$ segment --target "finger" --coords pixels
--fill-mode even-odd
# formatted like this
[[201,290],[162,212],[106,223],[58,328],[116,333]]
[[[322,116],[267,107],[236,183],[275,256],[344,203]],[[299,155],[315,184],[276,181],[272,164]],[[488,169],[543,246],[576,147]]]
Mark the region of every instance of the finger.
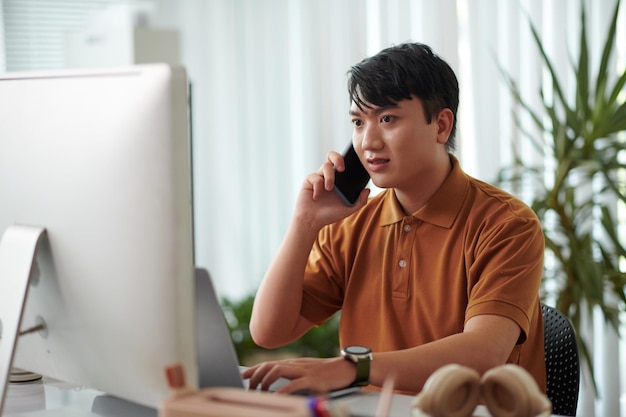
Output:
[[293,366],[287,363],[281,363],[271,368],[264,376],[261,382],[261,390],[269,390],[272,385],[281,378],[285,378],[291,381],[297,380],[304,375],[302,368],[298,366]]
[[312,394],[318,394],[318,392],[310,387],[310,381],[306,378],[299,378],[297,379],[291,380],[287,383],[281,386],[276,392],[280,394],[292,394],[298,392],[306,392]]
[[322,177],[323,176],[325,181],[324,185],[325,189],[329,191],[333,189],[334,185],[335,175],[335,170],[342,172],[345,170],[345,162],[342,155],[336,152],[332,151],[327,154],[327,159],[320,169]]
[[243,379],[248,379],[249,377],[253,375],[257,368],[257,366],[251,366],[253,367],[249,367],[241,371],[241,375]]
[[331,162],[327,161],[322,165],[321,169],[322,173],[321,174],[324,180],[324,186],[325,190],[329,191],[333,189],[334,185],[335,177],[335,166]]
[[360,207],[364,206],[367,202],[371,191],[369,188],[365,188],[361,193],[359,197],[358,206]]
[[333,151],[329,152],[327,156],[327,160],[333,167],[335,169],[340,172],[343,172],[345,169],[345,164],[343,156],[336,152]]
[[311,174],[305,178],[305,183],[304,188],[310,191],[313,200],[317,200],[322,192],[324,191],[324,179],[322,175],[315,173],[317,174]]
[[249,380],[249,389],[254,390],[261,384],[267,373],[271,371],[273,365],[269,363],[262,363],[246,371],[246,375]]

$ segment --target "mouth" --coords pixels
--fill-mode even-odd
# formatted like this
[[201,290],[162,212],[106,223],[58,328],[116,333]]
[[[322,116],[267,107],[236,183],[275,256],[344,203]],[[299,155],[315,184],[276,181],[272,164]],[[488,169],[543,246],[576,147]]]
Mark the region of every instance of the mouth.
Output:
[[379,158],[367,158],[367,164],[371,171],[376,172],[389,162],[389,159]]
[[379,158],[369,158],[368,157],[367,162],[369,165],[381,165],[389,162],[389,159]]

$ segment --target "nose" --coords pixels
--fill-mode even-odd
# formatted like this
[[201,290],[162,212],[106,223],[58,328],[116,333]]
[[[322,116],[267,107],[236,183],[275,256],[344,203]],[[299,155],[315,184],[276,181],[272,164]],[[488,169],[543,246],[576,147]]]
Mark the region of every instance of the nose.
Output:
[[358,140],[363,151],[372,150],[379,150],[382,146],[383,143],[380,132],[378,131],[377,126],[369,126],[360,132]]

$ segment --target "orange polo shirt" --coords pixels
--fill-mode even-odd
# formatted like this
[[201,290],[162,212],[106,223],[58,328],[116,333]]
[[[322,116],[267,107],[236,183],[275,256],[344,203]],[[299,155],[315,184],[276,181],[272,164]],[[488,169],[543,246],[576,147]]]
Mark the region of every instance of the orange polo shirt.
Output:
[[349,217],[322,229],[310,255],[305,274],[302,315],[319,325],[341,309],[340,340],[342,346],[356,344],[370,347],[375,352],[393,351],[421,345],[463,331],[464,325],[471,317],[484,314],[500,315],[511,319],[521,328],[522,334],[508,361],[523,367],[532,374],[544,393],[546,384],[543,338],[543,322],[538,292],[543,270],[544,240],[540,224],[534,212],[520,200],[493,186],[477,180],[464,173],[455,157],[451,155],[453,168],[448,177],[426,205],[411,215],[404,214],[391,188],[370,199],[366,206]]

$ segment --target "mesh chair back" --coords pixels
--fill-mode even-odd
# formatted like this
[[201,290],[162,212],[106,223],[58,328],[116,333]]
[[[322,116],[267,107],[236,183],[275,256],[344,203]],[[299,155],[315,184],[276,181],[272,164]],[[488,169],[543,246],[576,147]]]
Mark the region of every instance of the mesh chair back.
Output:
[[580,367],[576,337],[574,329],[567,317],[555,308],[542,304],[542,310],[544,321],[544,350],[546,366],[547,384],[547,396],[552,402],[554,415],[575,416],[578,401],[580,374]]

